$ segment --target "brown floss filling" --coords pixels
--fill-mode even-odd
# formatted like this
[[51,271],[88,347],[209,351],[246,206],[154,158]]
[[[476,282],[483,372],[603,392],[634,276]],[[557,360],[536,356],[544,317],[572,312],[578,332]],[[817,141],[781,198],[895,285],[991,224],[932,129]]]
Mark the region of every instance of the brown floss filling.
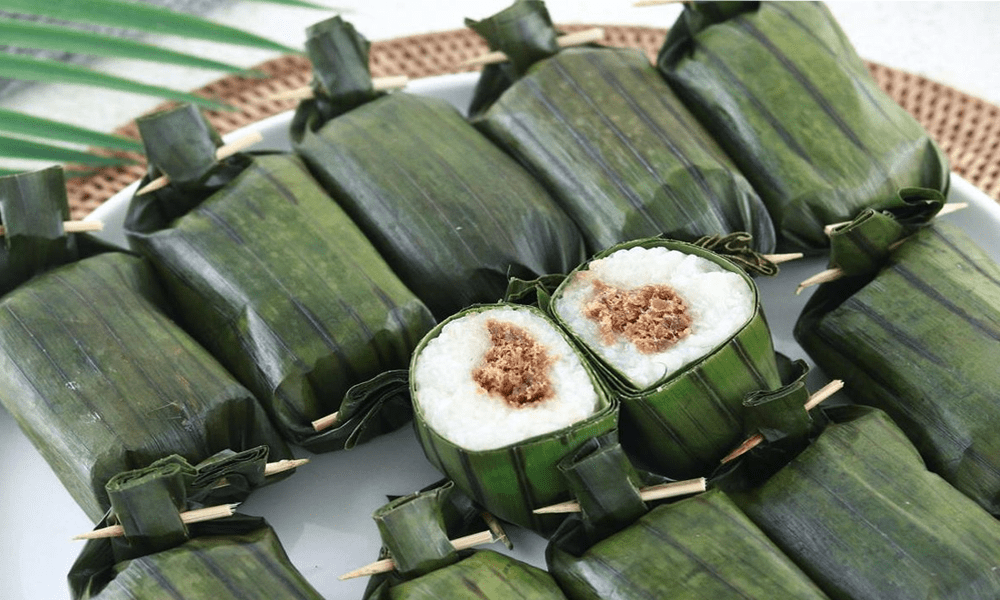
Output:
[[543,402],[554,395],[549,370],[554,360],[526,329],[512,324],[490,319],[486,324],[491,337],[491,347],[486,353],[482,364],[472,372],[472,377],[486,392],[499,396],[512,407],[518,408]]
[[595,279],[593,283],[595,297],[584,306],[584,315],[598,324],[604,343],[610,345],[614,343],[617,336],[622,335],[636,346],[639,352],[649,354],[662,352],[690,334],[693,318],[688,314],[686,302],[670,287],[662,284],[644,286],[633,290],[621,290]]

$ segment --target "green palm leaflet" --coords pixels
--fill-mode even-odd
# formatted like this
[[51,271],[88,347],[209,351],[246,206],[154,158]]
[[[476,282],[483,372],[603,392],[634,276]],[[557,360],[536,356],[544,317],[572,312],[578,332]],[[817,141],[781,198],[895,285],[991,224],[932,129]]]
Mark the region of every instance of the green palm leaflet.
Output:
[[[0,400],[90,518],[98,520],[109,506],[104,484],[120,471],[142,467],[173,452],[195,462],[225,450],[243,451],[264,444],[275,460],[292,457],[255,398],[173,321],[171,308],[149,262],[133,255],[110,250],[86,235],[62,233],[62,221],[68,210],[61,170],[53,169],[0,179],[0,209],[4,222],[8,254],[0,266],[19,268],[24,260],[33,268],[20,271],[36,275],[0,298]],[[54,223],[60,234],[52,236]]]
[[[551,533],[560,520],[550,515],[535,515],[532,510],[568,499],[568,491],[559,476],[557,466],[560,460],[590,438],[614,430],[618,420],[618,402],[608,398],[597,376],[581,356],[586,371],[598,397],[597,410],[590,416],[552,433],[539,435],[495,449],[471,450],[459,446],[428,425],[418,398],[422,398],[415,379],[411,375],[411,395],[414,399],[414,423],[418,439],[429,461],[455,483],[457,487],[483,506],[486,510],[505,520],[545,533]],[[542,313],[533,307],[499,304],[467,308],[441,323],[427,335],[414,352],[413,365],[417,362],[422,351],[449,323],[466,315],[504,307],[533,312],[548,320]]]
[[949,184],[947,158],[917,121],[880,89],[825,5],[812,2],[699,2],[685,5],[684,13],[672,27],[658,57],[658,67],[682,100],[746,175],[767,206],[779,235],[789,246],[816,249],[828,246],[823,226],[848,220],[865,208],[878,208],[894,198],[899,188],[922,187],[946,192]]
[[[926,469],[918,452],[888,416],[876,408],[849,405],[823,409],[830,423],[810,444],[762,484],[747,491],[730,493],[737,505],[832,598],[840,600],[994,599],[1000,589],[1000,569],[996,568],[1000,550],[1000,522],[940,478]],[[738,467],[758,474],[763,471],[754,462],[756,452],[769,452],[764,445],[746,455]]]
[[191,465],[181,457],[170,456],[144,469],[122,473],[107,484],[114,508],[98,526],[120,523],[124,531],[124,537],[89,540],[68,575],[73,600],[102,600],[148,598],[236,600],[271,600],[275,599],[320,600],[320,596],[291,563],[274,532],[263,519],[238,514],[222,519],[185,525],[181,519],[181,512],[201,507],[220,483],[229,483],[245,474],[245,467],[236,455],[215,462],[211,469]]
[[[1000,424],[1000,374],[996,360],[1000,339],[1000,267],[958,228],[942,222],[915,231],[888,214],[863,215],[832,235],[834,263],[858,270],[854,275],[819,287],[796,323],[795,338],[827,374],[845,380],[848,392],[855,401],[885,409],[911,439],[931,469],[996,516],[1000,514],[1000,441],[996,433]],[[899,238],[906,241],[893,249]]]
[[15,12],[49,17],[55,19],[107,25],[111,27],[125,28],[168,35],[173,35],[294,53],[295,49],[245,31],[206,20],[196,16],[171,10],[160,6],[119,0],[53,0],[45,2],[36,2],[32,0],[0,0],[0,9]]
[[827,598],[720,489],[651,509],[640,499],[638,484],[651,482],[633,471],[618,444],[596,439],[560,465],[564,474],[579,483],[573,488],[584,512],[568,517],[551,540],[546,552],[549,571],[572,600],[638,600],[656,598],[695,600],[706,598],[735,598],[767,600],[822,599]]
[[511,598],[534,600],[564,600],[565,597],[549,573],[502,554],[488,550],[456,551],[449,540],[487,529],[481,519],[459,521],[449,507],[454,505],[453,495],[459,494],[448,481],[444,486],[397,499],[377,510],[373,516],[379,528],[384,544],[383,556],[392,556],[396,567],[393,572],[374,576],[369,583],[363,600],[504,600]]
[[[740,441],[743,430],[743,399],[749,393],[778,388],[781,382],[770,332],[760,305],[759,293],[752,279],[734,263],[720,255],[698,246],[684,242],[653,238],[620,244],[595,255],[592,260],[572,272],[545,303],[553,320],[569,331],[621,405],[621,436],[623,447],[657,472],[678,479],[707,475],[714,470],[720,459]],[[559,299],[577,274],[588,270],[590,262],[607,257],[615,252],[635,248],[664,248],[703,258],[741,276],[750,288],[754,306],[751,317],[738,331],[715,349],[653,385],[640,389],[571,330],[565,317],[556,310]]]
[[[371,379],[407,365],[411,350],[435,322],[426,307],[402,284],[346,214],[322,190],[296,156],[277,154],[239,154],[218,162],[214,156],[218,138],[194,107],[184,106],[139,121],[150,162],[169,176],[171,185],[131,201],[125,226],[131,245],[154,262],[179,313],[182,324],[255,393],[287,439],[317,452],[339,449],[403,425],[411,418],[404,375],[397,383]],[[318,433],[310,422],[339,410],[336,426]]]
[[723,235],[738,231],[751,232],[758,250],[769,252],[775,243],[773,225],[759,197],[736,167],[677,98],[639,50],[590,47],[559,49],[554,28],[542,1],[522,0],[489,19],[465,22],[486,39],[491,49],[505,52],[512,62],[486,67],[478,84],[471,111],[473,123],[504,149],[524,164],[546,187],[583,232],[590,253],[621,242],[663,234],[690,242],[704,235]]
[[404,282],[442,319],[471,304],[497,301],[502,297],[509,274],[531,278],[552,273],[565,273],[585,257],[580,232],[536,180],[465,121],[458,111],[445,101],[401,92],[388,94],[374,93],[368,67],[368,41],[338,17],[310,27],[307,48],[316,72],[315,97],[300,104],[291,129],[295,148],[321,183],[358,224]]

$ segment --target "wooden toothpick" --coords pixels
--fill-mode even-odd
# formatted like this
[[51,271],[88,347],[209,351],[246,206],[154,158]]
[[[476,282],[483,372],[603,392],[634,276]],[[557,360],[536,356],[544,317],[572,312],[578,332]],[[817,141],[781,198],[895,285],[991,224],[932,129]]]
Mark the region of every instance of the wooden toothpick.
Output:
[[[822,388],[810,396],[804,407],[807,412],[843,388],[845,383],[841,380],[833,380],[827,384]],[[764,441],[763,435],[756,434],[746,440],[736,449],[730,453],[720,461],[723,464],[730,462],[754,448]]]
[[[952,203],[944,204],[935,216],[935,218],[953,213],[966,208],[970,205],[964,202],[960,202],[958,203]],[[836,223],[829,224],[824,227],[824,233],[828,236],[830,236],[834,229],[848,224],[852,221],[844,221]]]
[[[703,492],[706,490],[706,478],[701,478],[662,484],[639,489],[640,497],[643,501],[650,501]],[[533,514],[556,514],[580,512],[581,508],[579,503],[574,500],[561,503],[533,510]]]
[[[216,151],[216,160],[222,160],[231,156],[263,140],[262,134],[258,132],[253,132],[228,144],[219,147]],[[169,183],[169,179],[165,174],[153,180],[136,192],[137,196],[141,195],[166,187]]]
[[[556,41],[561,48],[576,46],[602,41],[606,35],[602,28],[593,28],[559,36]],[[480,66],[490,64],[501,63],[509,59],[505,53],[498,51],[494,51],[465,61],[459,64],[460,67]]]
[[800,259],[804,257],[804,253],[785,253],[783,254],[766,254],[762,255],[763,258],[775,264],[779,264]]
[[320,432],[336,424],[339,413],[338,411],[311,422],[315,431]]
[[[189,524],[228,517],[233,515],[239,503],[214,506],[205,508],[182,512],[180,516],[183,523]],[[113,525],[75,536],[71,539],[76,540],[86,540],[117,537],[125,536],[124,528],[120,525]]]
[[843,277],[845,274],[843,270],[837,267],[833,268],[827,269],[812,276],[801,282],[798,286],[795,293],[798,295],[806,288],[823,283],[835,281]]
[[[838,267],[834,267],[823,271],[812,276],[801,282],[796,290],[796,295],[800,294],[805,288],[823,283],[835,281],[847,275],[843,270]],[[887,250],[894,250],[903,244],[909,237],[898,240],[889,246]]]
[[633,7],[642,7],[675,4],[691,4],[693,0],[639,0],[633,3]]
[[509,549],[513,549],[513,544],[508,537],[500,522],[490,513],[486,511],[482,511],[480,515],[488,527],[495,540],[502,543]]
[[[395,569],[396,565],[392,558],[380,560],[363,567],[337,577],[340,581],[359,577],[368,576],[391,571]],[[484,531],[457,539],[451,541],[452,546],[458,551],[469,549],[475,546],[496,542],[491,531]]]
[[[104,227],[103,222],[94,220],[92,221],[63,221],[64,233],[78,233],[85,232],[102,231]],[[4,236],[6,233],[6,229],[0,224],[0,236]]]
[[272,476],[304,465],[310,462],[310,459],[305,458],[301,459],[286,459],[266,464],[265,466],[264,473],[265,477]]
[[[264,476],[268,477],[291,470],[309,463],[309,459],[285,459],[265,464],[264,472]],[[229,482],[224,478],[216,483],[212,488],[221,488],[229,485]]]
[[[409,78],[403,75],[372,78],[373,87],[375,91],[385,91],[404,88],[409,83]],[[269,97],[270,100],[299,100],[308,99],[313,97],[313,90],[311,86],[302,87],[282,92]]]

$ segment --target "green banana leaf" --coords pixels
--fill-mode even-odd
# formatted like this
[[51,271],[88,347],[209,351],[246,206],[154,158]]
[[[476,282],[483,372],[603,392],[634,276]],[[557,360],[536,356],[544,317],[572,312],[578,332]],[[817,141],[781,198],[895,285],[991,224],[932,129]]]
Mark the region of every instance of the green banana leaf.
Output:
[[[257,395],[285,437],[314,451],[339,449],[405,423],[409,418],[405,381],[382,372],[406,366],[412,349],[434,322],[426,307],[404,287],[361,233],[309,175],[299,158],[278,154],[238,154],[218,163],[214,158],[218,138],[193,106],[183,106],[139,121],[154,175],[164,171],[171,179],[170,186],[132,199],[124,226],[131,245],[154,262],[185,327]],[[310,422],[348,406],[333,428],[317,434]],[[394,414],[379,418],[367,410],[390,410]],[[354,389],[377,375],[380,379]]]
[[[178,456],[167,457],[144,469],[122,473],[107,484],[113,507],[98,527],[119,523],[124,531],[124,537],[89,540],[68,575],[73,600],[133,598],[205,598],[238,600],[288,598],[317,600],[321,598],[290,562],[273,531],[262,519],[237,514],[224,519],[186,525],[181,521],[180,512],[203,507],[211,492],[224,478],[228,483],[245,474],[247,464],[237,455],[214,461],[211,476],[206,478],[201,465],[194,467]],[[261,472],[267,451],[255,458]]]
[[539,179],[582,231],[590,253],[617,243],[661,234],[692,241],[704,235],[724,235],[736,231],[751,231],[758,251],[771,251],[775,240],[772,222],[756,192],[673,93],[642,53],[636,50],[588,47],[553,49],[554,30],[542,2],[520,2],[482,22],[466,21],[494,48],[516,57],[511,66],[485,69],[471,110],[473,123],[502,148],[519,160]]
[[464,535],[486,529],[484,524],[473,530],[470,523],[464,523],[464,530],[458,530],[445,517],[452,496],[461,495],[450,482],[441,487],[400,498],[377,510],[373,516],[377,523],[384,543],[382,557],[391,556],[398,567],[393,572],[372,577],[366,590],[363,600],[436,600],[440,599],[501,600],[520,598],[535,600],[561,600],[565,598],[552,578],[543,571],[502,554],[487,550],[457,552],[449,541],[449,536]]
[[661,247],[701,257],[743,277],[753,292],[755,309],[751,318],[737,333],[709,354],[663,380],[645,389],[638,389],[624,376],[575,335],[557,309],[558,300],[574,274],[588,269],[589,261],[570,274],[544,304],[553,320],[568,331],[621,404],[621,440],[626,450],[654,471],[670,477],[681,479],[705,475],[713,471],[719,460],[740,441],[743,430],[743,410],[741,404],[747,394],[762,390],[773,390],[782,384],[770,333],[760,304],[759,293],[752,279],[737,265],[720,255],[690,243],[654,238],[620,244],[595,255],[592,260],[603,258],[617,251],[635,247],[651,248]]
[[[914,447],[886,414],[872,407],[842,406],[823,410],[832,421],[817,438],[760,487],[730,494],[738,506],[832,598],[846,600],[993,599],[1000,588],[1000,522],[927,469]],[[739,468],[760,471],[748,453]]]
[[767,206],[780,237],[789,245],[815,250],[828,245],[823,226],[851,219],[864,208],[879,208],[893,199],[900,188],[923,187],[947,193],[949,178],[947,158],[919,123],[880,89],[825,5],[812,2],[701,2],[686,4],[684,11],[669,33],[658,57],[658,67],[678,95],[745,174]]
[[[776,599],[827,598],[736,506],[723,492],[716,490],[649,510],[639,497],[638,481],[617,443],[593,443],[563,463],[564,474],[583,484],[573,487],[583,510],[580,516],[570,516],[553,536],[546,551],[548,569],[570,599],[577,600],[619,600],[661,598],[696,600],[717,597]],[[594,524],[603,521],[603,527],[595,528]]]
[[[1000,422],[1000,374],[996,362],[1000,325],[1000,267],[957,228],[941,222],[914,232],[886,214],[863,215],[834,235],[834,259],[838,264],[859,265],[853,275],[821,286],[808,302],[795,327],[795,338],[825,372],[846,382],[846,390],[855,401],[885,409],[913,441],[930,468],[993,514],[1000,516],[1000,439],[995,435]],[[883,235],[889,221],[906,241],[892,252],[885,250],[896,238]],[[857,261],[860,250],[837,239],[851,236],[860,239],[865,252]],[[870,255],[883,256],[880,262],[870,262]]]
[[[419,403],[414,401],[414,424],[418,439],[429,461],[462,490],[492,514],[514,523],[544,533],[552,533],[560,519],[550,515],[536,515],[531,511],[568,499],[568,490],[560,478],[557,466],[560,460],[588,439],[616,428],[618,417],[618,402],[608,397],[596,375],[584,359],[584,365],[598,394],[599,409],[593,415],[559,431],[530,438],[493,450],[467,450],[448,440],[427,424]],[[541,313],[532,307],[498,304],[468,308],[442,322],[422,340],[413,354],[411,368],[428,342],[439,335],[443,327],[464,315],[504,307]],[[420,391],[411,376],[411,396],[418,399]]]
[[75,235],[65,235],[62,223],[69,219],[69,210],[62,168],[53,167],[30,174],[6,176],[0,178],[0,223],[5,230],[0,247],[0,297],[30,278],[54,267],[76,259],[78,255]]
[[[134,255],[110,251],[80,234],[64,234],[61,221],[68,212],[64,182],[57,168],[0,180],[0,207],[11,237],[4,271],[28,264],[34,268],[35,276],[0,298],[0,400],[86,513],[96,521],[109,505],[103,485],[118,472],[145,466],[171,452],[197,462],[225,449],[244,450],[265,444],[275,459],[290,458],[289,451],[252,395],[170,319],[171,309],[149,263]],[[28,210],[28,219],[21,219],[18,210]]]
[[503,295],[509,274],[529,278],[551,273],[565,273],[585,257],[579,231],[545,191],[525,170],[470,126],[455,109],[443,101],[404,93],[382,94],[373,92],[368,66],[368,42],[348,24],[337,18],[310,27],[307,48],[316,73],[315,98],[299,105],[291,130],[296,150],[329,193],[343,206],[404,282],[442,319],[471,304],[498,301]]

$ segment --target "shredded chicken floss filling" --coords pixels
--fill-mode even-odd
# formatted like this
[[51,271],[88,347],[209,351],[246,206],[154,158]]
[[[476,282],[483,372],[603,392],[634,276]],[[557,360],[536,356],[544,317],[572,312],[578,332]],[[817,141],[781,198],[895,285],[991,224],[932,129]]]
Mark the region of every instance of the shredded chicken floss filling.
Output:
[[600,281],[593,281],[594,298],[584,306],[584,315],[597,323],[606,344],[613,344],[618,336],[623,336],[635,345],[639,353],[650,354],[662,352],[690,334],[692,321],[686,303],[671,287],[662,284],[645,286],[631,290],[621,290]]
[[501,397],[506,403],[515,408],[541,403],[553,396],[554,392],[549,375],[554,360],[525,328],[495,320],[489,320],[486,325],[491,337],[491,347],[485,354],[483,362],[472,374],[473,380],[489,394]]

